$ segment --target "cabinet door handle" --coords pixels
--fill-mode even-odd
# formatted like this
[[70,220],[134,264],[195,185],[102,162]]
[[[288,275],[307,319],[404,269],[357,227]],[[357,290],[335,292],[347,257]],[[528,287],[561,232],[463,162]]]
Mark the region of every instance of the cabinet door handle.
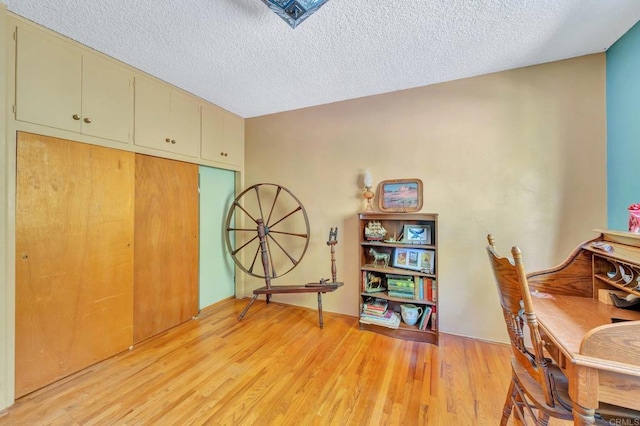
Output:
[[89,123],[93,122],[92,121],[92,119],[88,117],[85,117],[83,121],[88,124]]
[[166,138],[165,141],[166,143],[170,143],[171,142],[170,138]]
[[224,156],[226,157],[229,155],[226,153],[224,153]]
[[171,144],[176,144],[176,141],[172,139],[171,142]]
[[75,120],[80,120],[81,117],[77,114],[75,114],[71,117]]

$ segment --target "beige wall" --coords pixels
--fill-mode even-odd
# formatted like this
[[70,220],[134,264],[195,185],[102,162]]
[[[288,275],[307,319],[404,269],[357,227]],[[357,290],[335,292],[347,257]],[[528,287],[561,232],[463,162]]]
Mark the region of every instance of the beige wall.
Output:
[[[363,171],[368,167],[377,183],[383,179],[418,178],[424,182],[424,212],[439,212],[440,322],[441,331],[500,341],[507,339],[484,247],[487,233],[494,233],[499,250],[506,255],[514,244],[521,246],[528,271],[552,266],[562,261],[577,244],[596,235],[591,230],[606,226],[605,54],[600,54],[430,86],[261,117],[246,120],[245,185],[270,181],[287,187],[302,201],[309,215],[312,231],[310,248],[300,266],[274,284],[302,283],[329,276],[328,248],[325,243],[330,226],[340,227],[337,255],[338,277],[346,286],[324,297],[324,309],[357,316],[358,282],[356,213],[363,208],[361,193]],[[314,295],[284,295],[273,299],[287,303],[316,307]],[[246,279],[245,294],[264,284],[256,279]]]

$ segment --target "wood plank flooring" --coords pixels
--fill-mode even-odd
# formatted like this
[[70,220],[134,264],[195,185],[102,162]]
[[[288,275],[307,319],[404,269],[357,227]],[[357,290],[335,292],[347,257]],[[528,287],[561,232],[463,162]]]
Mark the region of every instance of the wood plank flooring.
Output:
[[[317,311],[274,303],[256,302],[242,322],[236,319],[248,301],[228,299],[202,311],[199,317],[146,341],[127,351],[23,397],[0,418],[0,425],[365,425],[498,425],[510,376],[508,365],[509,346],[442,334],[440,346],[401,340],[358,330],[357,318],[329,313],[324,314],[324,329],[318,328]],[[550,424],[567,424],[552,420]]]

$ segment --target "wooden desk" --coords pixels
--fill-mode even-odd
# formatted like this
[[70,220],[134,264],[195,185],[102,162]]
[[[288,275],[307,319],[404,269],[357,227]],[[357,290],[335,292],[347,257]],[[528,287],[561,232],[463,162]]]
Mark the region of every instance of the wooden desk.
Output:
[[[640,337],[640,312],[616,308],[592,298],[539,293],[533,300],[537,318],[543,333],[558,349],[556,362],[564,369],[569,381],[569,392],[574,404],[574,423],[580,425],[594,424],[594,412],[600,401],[640,411]],[[612,323],[612,318],[628,320],[632,321]]]

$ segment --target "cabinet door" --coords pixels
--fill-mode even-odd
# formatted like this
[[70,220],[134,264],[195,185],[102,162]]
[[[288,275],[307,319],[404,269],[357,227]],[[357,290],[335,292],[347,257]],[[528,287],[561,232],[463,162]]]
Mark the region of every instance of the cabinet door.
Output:
[[225,112],[224,117],[224,149],[227,154],[226,158],[229,164],[239,166],[243,166],[244,148],[244,121],[242,118],[230,113]]
[[170,142],[171,138],[169,129],[171,93],[169,88],[148,78],[137,76],[135,82],[135,144],[137,145],[164,150],[171,150]]
[[16,89],[16,119],[19,120],[77,132],[81,132],[81,91],[82,55],[54,38],[23,27],[17,27]]
[[172,90],[170,107],[171,119],[171,144],[178,153],[194,157],[199,157],[200,153],[200,103],[192,97]]
[[133,131],[134,104],[133,99],[133,74],[126,68],[91,55],[84,55],[82,65],[82,133],[121,142],[129,143],[132,139]]
[[201,157],[204,159],[217,162],[225,163],[224,132],[224,110],[214,106],[206,105],[202,107],[201,117],[202,119],[202,133],[201,138],[202,142],[201,151]]
[[241,167],[243,163],[244,149],[244,120],[241,118],[215,106],[202,106],[202,138],[201,157],[204,159],[217,162]]
[[16,230],[16,289],[15,390],[18,397],[122,351],[132,345],[133,308],[133,261],[134,153],[19,132],[17,147]]
[[194,164],[136,154],[135,194],[135,217],[134,323],[133,334],[134,342],[139,342],[190,319],[197,314],[198,308],[198,166]]
[[172,90],[168,86],[144,77],[137,77],[135,85],[135,144],[147,147],[195,157],[199,157],[200,147],[200,111],[199,104],[196,99]]

